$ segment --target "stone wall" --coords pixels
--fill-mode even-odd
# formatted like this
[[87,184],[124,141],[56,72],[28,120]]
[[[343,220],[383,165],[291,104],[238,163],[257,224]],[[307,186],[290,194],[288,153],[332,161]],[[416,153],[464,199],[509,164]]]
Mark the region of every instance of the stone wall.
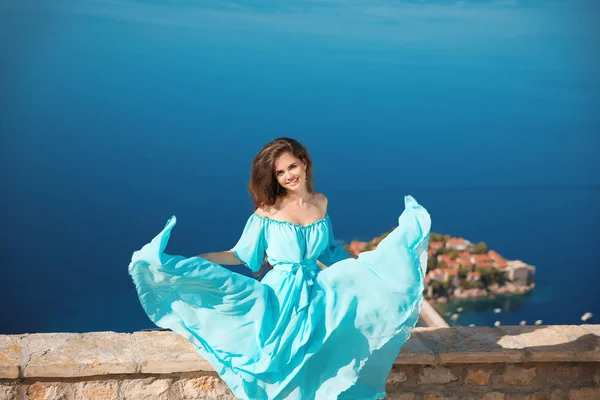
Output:
[[[405,400],[463,399],[510,400],[514,399],[583,400],[600,399],[600,325],[575,326],[513,326],[494,328],[472,327],[437,328],[417,328],[397,359],[388,379],[388,399]],[[80,334],[35,334],[0,336],[0,400],[14,399],[51,400],[122,399],[233,399],[232,395],[207,362],[197,355],[189,343],[172,332],[138,332],[131,334],[100,332]]]

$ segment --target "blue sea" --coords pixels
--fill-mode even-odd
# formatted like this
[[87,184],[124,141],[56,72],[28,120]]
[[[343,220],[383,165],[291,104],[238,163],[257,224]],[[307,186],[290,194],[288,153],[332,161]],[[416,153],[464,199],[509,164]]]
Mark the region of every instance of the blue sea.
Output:
[[[131,254],[153,238],[173,214],[178,218],[167,252],[190,256],[233,247],[252,209],[247,190],[250,162],[264,143],[280,136],[293,136],[307,146],[314,161],[316,189],[327,195],[336,236],[341,240],[370,239],[392,228],[403,209],[403,195],[412,194],[432,215],[433,231],[485,242],[508,259],[519,259],[537,267],[537,288],[529,296],[467,306],[458,323],[491,326],[498,319],[504,325],[541,319],[547,324],[578,324],[583,313],[594,312],[593,323],[600,319],[600,161],[600,58],[598,54],[600,7],[596,1],[285,1],[177,1],[155,0],[39,1],[5,0],[0,2],[0,131],[1,223],[0,333],[113,331],[128,332],[153,327],[140,305],[127,270]],[[499,315],[491,310],[498,306],[505,308]]]

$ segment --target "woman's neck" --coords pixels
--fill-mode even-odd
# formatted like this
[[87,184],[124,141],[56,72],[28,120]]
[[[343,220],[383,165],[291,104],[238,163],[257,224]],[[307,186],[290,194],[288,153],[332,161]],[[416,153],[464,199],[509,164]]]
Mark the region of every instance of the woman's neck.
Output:
[[282,200],[287,203],[295,203],[299,205],[302,205],[308,202],[313,199],[313,194],[307,191],[308,190],[304,190],[300,192],[288,192]]

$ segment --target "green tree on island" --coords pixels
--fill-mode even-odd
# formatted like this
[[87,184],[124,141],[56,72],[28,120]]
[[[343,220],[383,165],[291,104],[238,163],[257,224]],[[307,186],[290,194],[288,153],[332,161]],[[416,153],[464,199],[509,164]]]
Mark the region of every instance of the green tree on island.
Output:
[[434,242],[444,241],[444,235],[443,235],[436,233],[431,233],[430,236],[430,241],[436,241]]
[[473,254],[483,254],[487,253],[487,246],[485,242],[481,241],[480,242],[473,246]]
[[429,256],[427,262],[427,272],[428,272],[437,268],[438,268],[438,263],[437,258],[434,254],[433,256]]

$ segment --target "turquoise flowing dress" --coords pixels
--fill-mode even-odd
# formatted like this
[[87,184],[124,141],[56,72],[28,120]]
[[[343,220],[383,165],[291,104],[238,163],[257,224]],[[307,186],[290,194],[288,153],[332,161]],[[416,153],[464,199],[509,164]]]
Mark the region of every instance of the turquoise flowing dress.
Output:
[[[203,258],[169,255],[164,252],[177,218],[172,217],[161,232],[149,243],[133,254],[129,269],[144,310],[156,325],[176,332],[191,342],[198,353],[208,361],[237,398],[257,400],[360,399],[385,398],[385,383],[394,361],[418,319],[421,309],[431,219],[427,211],[410,196],[405,196],[405,208],[398,220],[398,225],[374,250],[361,253],[357,259],[349,258],[342,245],[336,244],[329,215],[307,226],[266,218],[255,213],[250,216],[239,240],[233,249],[237,257],[253,271],[258,272],[265,257],[273,267],[261,281],[236,273]],[[317,260],[330,267],[322,271],[318,266]]]

